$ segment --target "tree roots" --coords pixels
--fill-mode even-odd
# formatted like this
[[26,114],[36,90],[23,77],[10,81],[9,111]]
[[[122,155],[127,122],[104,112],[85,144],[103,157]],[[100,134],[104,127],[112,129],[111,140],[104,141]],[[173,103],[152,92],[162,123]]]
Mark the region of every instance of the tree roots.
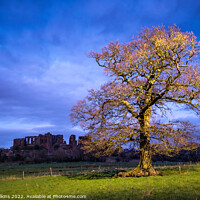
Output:
[[155,171],[156,170],[152,167],[148,169],[143,169],[139,167],[135,168],[134,170],[127,172],[122,172],[118,173],[118,177],[143,177],[150,176],[154,176],[163,175],[159,172]]

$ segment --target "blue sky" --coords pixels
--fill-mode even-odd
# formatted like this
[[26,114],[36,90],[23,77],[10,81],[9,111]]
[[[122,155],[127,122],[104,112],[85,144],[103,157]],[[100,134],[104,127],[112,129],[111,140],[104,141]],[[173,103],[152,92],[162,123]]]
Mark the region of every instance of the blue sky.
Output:
[[[69,138],[70,134],[82,135],[83,134],[78,127],[72,127],[70,122],[69,115],[72,105],[87,95],[87,91],[92,88],[96,89],[107,80],[93,59],[87,57],[87,53],[93,50],[98,51],[110,41],[129,42],[133,35],[137,35],[141,28],[162,25],[168,26],[175,24],[179,26],[182,31],[193,31],[197,38],[200,39],[200,0],[102,0],[0,0],[0,147],[10,147],[14,138],[24,137],[30,135],[36,135],[50,131],[54,134],[63,134],[65,139]],[[189,118],[193,121],[198,123],[198,118],[189,112],[181,111],[172,116],[175,118]]]

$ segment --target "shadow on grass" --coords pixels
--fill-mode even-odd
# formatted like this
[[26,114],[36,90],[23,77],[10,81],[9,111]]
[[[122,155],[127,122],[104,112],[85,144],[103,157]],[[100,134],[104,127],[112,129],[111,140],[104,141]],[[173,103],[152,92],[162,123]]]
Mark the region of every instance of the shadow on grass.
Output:
[[116,177],[116,175],[120,172],[125,172],[125,170],[109,170],[111,171],[92,172],[86,173],[71,175],[67,175],[66,177],[70,179],[84,180],[97,179],[108,179]]
[[[118,170],[119,169],[115,170],[110,170],[102,171],[86,172],[75,174],[65,175],[67,178],[76,180],[83,180],[98,179],[102,179],[117,178],[119,172],[127,172],[127,170],[122,170],[124,169]],[[176,169],[174,172],[174,167],[171,169],[170,167],[166,167],[164,168],[156,168],[158,169],[155,169],[159,171],[161,176],[165,175],[178,174],[178,170],[176,173]],[[138,177],[137,177],[135,178],[140,178]],[[129,169],[128,171],[130,171]]]
[[[71,175],[66,175],[67,178],[81,180],[99,179],[104,179],[115,178],[119,177],[116,175],[120,172],[127,172],[127,170],[107,170],[105,171],[84,172],[82,173]],[[179,167],[177,166],[168,166],[166,167],[159,167],[155,168],[160,174],[160,176],[167,176],[174,175],[178,175],[180,174]],[[184,174],[188,174],[191,172],[200,172],[200,167],[196,165],[186,166],[182,165],[184,166],[181,166],[181,173]],[[138,176],[137,178],[139,178]]]

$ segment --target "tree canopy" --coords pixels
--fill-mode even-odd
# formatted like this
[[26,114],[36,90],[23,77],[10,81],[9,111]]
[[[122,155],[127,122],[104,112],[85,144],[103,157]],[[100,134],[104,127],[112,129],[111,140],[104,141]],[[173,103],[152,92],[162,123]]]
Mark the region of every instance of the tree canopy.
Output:
[[71,116],[73,123],[79,123],[86,131],[91,141],[84,145],[86,150],[94,153],[98,156],[106,154],[110,154],[116,149],[120,149],[122,144],[131,143],[129,144],[138,145],[140,153],[140,162],[138,168],[142,169],[142,174],[153,174],[151,163],[151,153],[161,153],[169,155],[182,149],[190,149],[195,147],[194,138],[195,128],[190,121],[171,121],[166,118],[161,118],[168,112],[173,112],[173,108],[180,104],[182,109],[187,108],[199,114],[200,108],[200,72],[199,57],[200,51],[199,47],[200,43],[196,39],[195,35],[191,32],[181,32],[178,27],[172,26],[167,29],[163,26],[158,27],[145,28],[135,37],[130,42],[123,44],[116,42],[111,42],[99,52],[90,52],[89,56],[95,59],[98,65],[103,68],[110,81],[101,86],[99,90],[90,90],[88,96],[73,106]]

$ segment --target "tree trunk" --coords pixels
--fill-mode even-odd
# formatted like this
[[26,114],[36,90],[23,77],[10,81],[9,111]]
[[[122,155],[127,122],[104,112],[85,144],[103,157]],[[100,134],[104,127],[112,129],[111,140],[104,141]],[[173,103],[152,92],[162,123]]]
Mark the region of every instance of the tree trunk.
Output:
[[151,154],[150,137],[149,132],[148,135],[143,135],[145,134],[141,133],[140,138],[140,160],[138,165],[136,169],[132,171],[133,175],[138,176],[152,176],[156,175],[156,172],[152,166]]
[[140,124],[140,160],[138,166],[133,170],[129,172],[127,172],[123,174],[121,172],[121,176],[125,177],[130,176],[136,177],[143,176],[153,176],[157,175],[157,174],[152,165],[151,154],[150,136],[150,132],[149,127],[150,129],[151,108],[149,108],[145,113],[143,116],[142,114],[139,120]]
[[143,114],[139,120],[140,124],[140,160],[138,165],[136,169],[134,169],[131,173],[132,176],[154,176],[156,175],[156,171],[154,169],[152,165],[151,154],[150,135],[150,124],[151,112],[151,108],[150,108],[145,112],[144,116]]

